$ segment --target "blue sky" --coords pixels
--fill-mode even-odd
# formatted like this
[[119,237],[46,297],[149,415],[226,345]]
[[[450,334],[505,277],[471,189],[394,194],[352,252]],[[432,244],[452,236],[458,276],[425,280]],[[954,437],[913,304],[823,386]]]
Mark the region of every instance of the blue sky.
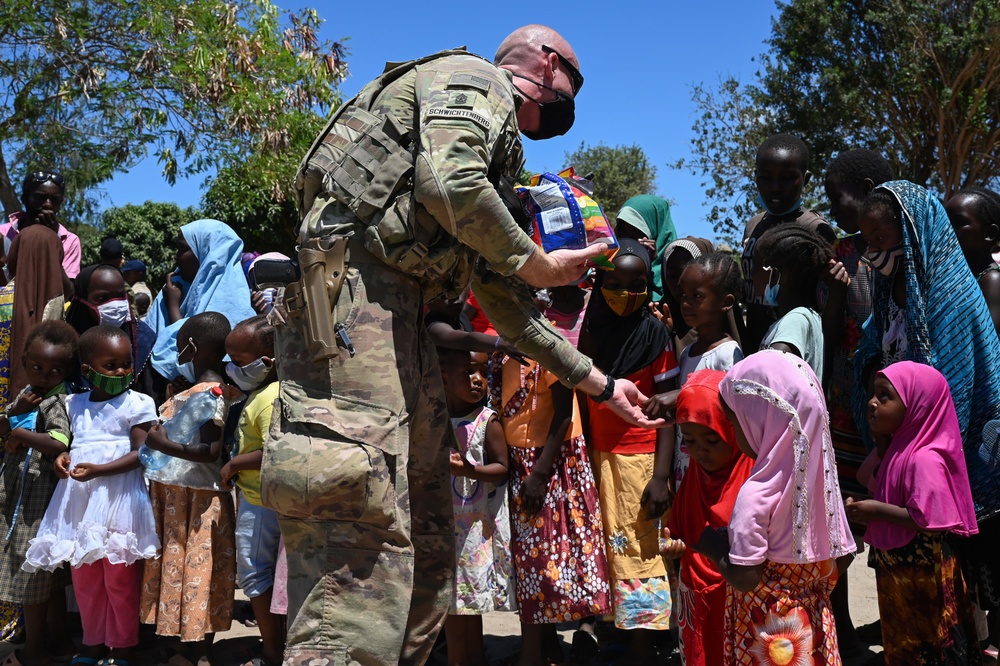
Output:
[[[474,1],[454,2],[384,0],[380,2],[310,2],[326,21],[320,36],[335,41],[348,36],[350,76],[341,88],[346,99],[382,71],[385,60],[405,60],[464,44],[472,51],[491,58],[502,39],[517,27],[531,22],[543,23],[560,31],[576,49],[587,82],[577,100],[577,122],[567,136],[540,142],[524,141],[528,168],[534,171],[561,169],[564,155],[581,144],[641,145],[658,170],[658,193],[674,202],[673,216],[680,235],[715,236],[707,222],[700,176],[667,168],[667,163],[690,154],[691,127],[696,115],[690,88],[697,83],[713,84],[730,73],[748,81],[755,70],[753,58],[763,52],[776,9],[774,0],[630,1],[600,1],[509,3]],[[171,187],[164,182],[154,159],[147,159],[126,174],[121,174],[106,185],[106,205],[172,200],[182,206],[198,204],[203,177],[195,177]],[[276,4],[293,10],[303,5],[280,0]]]

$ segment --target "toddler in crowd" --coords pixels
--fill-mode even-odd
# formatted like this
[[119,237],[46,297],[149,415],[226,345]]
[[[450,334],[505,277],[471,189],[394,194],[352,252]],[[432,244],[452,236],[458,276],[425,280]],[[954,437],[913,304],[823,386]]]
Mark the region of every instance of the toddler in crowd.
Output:
[[82,372],[93,387],[89,392],[67,396],[66,403],[72,439],[71,451],[59,455],[54,466],[60,478],[35,538],[31,540],[25,557],[24,570],[33,572],[41,569],[53,571],[65,562],[72,566],[72,580],[83,628],[83,647],[76,663],[95,664],[102,658],[106,664],[129,662],[133,647],[138,643],[141,560],[154,558],[160,545],[149,497],[141,474],[137,451],[158,418],[152,398],[127,389],[133,380],[133,356],[130,338],[122,329],[104,324],[89,328],[79,339],[79,350]]
[[[697,371],[707,369],[727,371],[743,357],[732,323],[732,311],[740,302],[742,291],[742,280],[738,263],[726,253],[714,252],[697,257],[687,264],[680,277],[680,311],[685,322],[697,335],[696,339],[682,351],[678,360],[680,385],[684,386],[689,375]],[[689,455],[683,438],[678,432],[673,469],[675,486],[681,482],[689,465]]]
[[259,315],[238,323],[226,339],[225,346],[231,360],[226,371],[240,389],[250,394],[239,417],[239,452],[221,469],[221,480],[227,488],[235,480],[240,499],[236,523],[237,582],[250,601],[263,643],[261,658],[265,664],[281,664],[285,639],[284,614],[272,613],[272,602],[278,583],[276,576],[280,549],[280,531],[277,514],[262,505],[260,490],[260,470],[263,457],[263,444],[269,430],[278,393],[277,371],[274,362],[274,329],[265,316]]
[[822,320],[818,312],[817,289],[821,278],[833,257],[832,246],[812,231],[797,225],[782,225],[765,232],[756,243],[755,255],[761,268],[755,279],[756,289],[766,304],[775,308],[778,318],[767,330],[760,344],[760,349],[772,348],[791,353],[805,360],[819,378],[823,378],[825,353]]
[[[52,465],[59,455],[67,451],[70,443],[70,426],[65,403],[65,379],[76,373],[78,337],[74,329],[64,321],[45,321],[34,327],[27,336],[22,362],[29,384],[9,405],[0,418],[0,436],[5,442],[6,454],[0,471],[0,531],[5,537],[0,553],[0,600],[23,605],[26,643],[14,656],[20,664],[30,664],[69,656],[74,651],[65,622],[64,590],[69,581],[68,571],[62,567],[55,573],[43,569],[29,573],[22,569],[29,541],[35,537],[58,481]],[[50,611],[49,601],[55,595],[57,602],[52,608],[61,610],[59,621],[49,627],[49,637],[46,641],[46,621]]]
[[718,529],[727,528],[739,489],[751,473],[753,461],[740,452],[732,426],[723,414],[719,396],[719,385],[726,373],[706,368],[690,375],[677,396],[676,420],[693,463],[678,488],[661,552],[671,559],[681,558],[679,605],[675,612],[680,630],[680,644],[687,666],[713,666],[724,664],[725,612],[729,588],[713,562],[703,555],[685,547],[685,542],[696,543],[706,528]]
[[182,656],[193,663],[209,654],[215,632],[227,630],[231,624],[235,586],[235,513],[230,489],[221,485],[220,474],[223,463],[223,430],[230,405],[243,397],[240,392],[224,384],[225,341],[231,327],[225,316],[216,312],[204,312],[188,318],[180,328],[178,366],[189,365],[195,378],[192,387],[169,397],[160,410],[161,419],[170,419],[188,400],[217,388],[221,389],[214,415],[189,442],[171,442],[164,427],[158,424],[147,434],[146,445],[151,449],[169,455],[169,461],[162,468],[146,470],[157,531],[163,545],[161,557],[144,566],[141,622],[154,625],[157,635],[178,637],[185,644]]
[[981,660],[972,605],[948,534],[967,537],[978,532],[958,420],[947,382],[939,370],[907,360],[889,366],[876,375],[874,395],[869,402],[869,426],[883,460],[877,474],[873,500],[848,501],[847,514],[869,525],[864,539],[873,546],[871,560],[875,568],[885,659],[887,666],[980,664]]
[[451,451],[452,499],[455,516],[456,572],[454,581],[455,597],[445,624],[449,663],[453,666],[485,666],[482,614],[495,610],[512,610],[510,551],[510,524],[506,498],[508,466],[507,444],[495,411],[484,406],[487,390],[487,359],[485,354],[442,348],[438,348],[438,354],[451,422],[457,438],[458,451]]
[[829,593],[857,550],[847,522],[837,479],[824,396],[818,378],[801,358],[775,350],[763,350],[734,365],[719,386],[725,414],[733,426],[739,447],[755,463],[737,495],[726,531],[707,526],[697,542],[686,545],[711,560],[732,589],[725,627],[725,664],[765,663],[778,653],[788,663],[808,663],[813,656],[816,662],[835,666],[841,663]]
[[[587,438],[594,450],[611,574],[616,627],[630,630],[630,658],[638,662],[655,658],[652,630],[669,630],[671,599],[665,561],[658,551],[660,519],[672,501],[670,481],[675,443],[673,426],[652,430],[631,426],[604,405],[587,398]],[[599,270],[580,339],[580,350],[595,360],[595,365],[608,375],[633,381],[644,395],[662,394],[675,388],[678,369],[669,331],[646,307],[650,300],[651,270],[649,252],[637,241],[625,238],[614,258],[614,271]]]
[[805,209],[802,204],[802,193],[812,176],[809,170],[810,154],[808,148],[800,138],[790,134],[776,134],[765,140],[758,149],[756,158],[755,181],[758,192],[758,203],[766,210],[751,219],[745,229],[743,240],[742,269],[747,299],[746,336],[741,342],[743,349],[758,350],[768,328],[777,318],[776,307],[765,302],[763,293],[755,289],[754,282],[761,266],[769,265],[757,255],[757,243],[763,234],[774,227],[792,225],[805,229],[812,235],[831,244],[837,238],[834,230],[824,218],[813,211]]

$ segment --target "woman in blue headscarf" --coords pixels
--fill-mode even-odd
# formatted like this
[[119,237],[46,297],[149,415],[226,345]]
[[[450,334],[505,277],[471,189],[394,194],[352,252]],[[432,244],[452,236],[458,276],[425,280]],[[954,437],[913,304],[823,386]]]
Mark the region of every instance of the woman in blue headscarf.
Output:
[[978,536],[962,540],[964,561],[981,609],[1000,609],[1000,561],[993,541],[1000,538],[1000,476],[994,442],[983,442],[984,424],[1000,418],[1000,343],[983,295],[966,262],[942,203],[926,189],[906,181],[891,181],[874,189],[862,206],[858,225],[869,247],[865,258],[872,266],[872,315],[863,327],[863,337],[854,357],[856,380],[853,395],[855,421],[864,436],[868,437],[867,405],[869,381],[876,371],[898,361],[910,360],[937,368],[947,379],[959,421],[971,488],[980,531]]
[[[243,242],[229,226],[217,220],[201,219],[183,226],[178,236],[177,268],[151,306],[146,323],[156,331],[157,336],[151,359],[153,367],[161,376],[171,382],[186,371],[177,364],[178,347],[176,337],[179,329],[189,316],[208,311],[223,313],[232,326],[255,315],[251,302],[250,290],[241,265]],[[194,377],[185,377],[190,382]]]

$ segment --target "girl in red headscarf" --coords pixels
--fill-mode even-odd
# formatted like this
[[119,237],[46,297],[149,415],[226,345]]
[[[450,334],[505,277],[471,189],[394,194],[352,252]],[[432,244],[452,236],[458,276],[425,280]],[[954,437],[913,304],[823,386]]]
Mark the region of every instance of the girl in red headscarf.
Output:
[[724,663],[725,608],[727,601],[727,587],[715,564],[705,556],[686,548],[685,543],[697,543],[706,527],[727,528],[739,489],[750,474],[754,462],[741,453],[737,445],[733,428],[721,409],[718,387],[726,372],[714,370],[703,370],[691,374],[677,397],[676,420],[693,462],[679,487],[660,549],[666,557],[681,559],[679,607],[676,612],[686,666],[710,666]]

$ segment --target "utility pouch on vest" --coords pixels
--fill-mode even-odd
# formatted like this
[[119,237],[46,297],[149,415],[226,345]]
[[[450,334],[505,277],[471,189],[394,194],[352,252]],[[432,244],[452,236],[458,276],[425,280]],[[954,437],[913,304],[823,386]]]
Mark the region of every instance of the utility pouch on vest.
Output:
[[409,149],[412,142],[407,130],[391,115],[376,115],[355,106],[349,106],[339,116],[331,131],[327,132],[297,175],[296,187],[302,189],[303,200],[312,201],[319,192],[330,194],[366,224],[371,224],[373,220],[411,180],[413,172],[413,156]]
[[314,142],[301,164],[294,183],[300,215],[305,216],[321,194],[330,197],[359,219],[365,227],[361,241],[368,252],[388,265],[406,274],[435,281],[454,273],[458,267],[453,250],[456,243],[413,198],[414,161],[418,150],[417,129],[407,127],[389,113],[371,113],[379,96],[392,83],[417,67],[443,57],[455,55],[471,56],[462,47],[403,63],[389,63],[381,76],[340,107]]
[[339,355],[337,329],[333,320],[333,309],[338,300],[346,274],[345,256],[350,235],[338,235],[321,238],[307,239],[298,251],[299,279],[286,287],[284,301],[285,309],[291,322],[298,328],[315,360],[322,361]]

